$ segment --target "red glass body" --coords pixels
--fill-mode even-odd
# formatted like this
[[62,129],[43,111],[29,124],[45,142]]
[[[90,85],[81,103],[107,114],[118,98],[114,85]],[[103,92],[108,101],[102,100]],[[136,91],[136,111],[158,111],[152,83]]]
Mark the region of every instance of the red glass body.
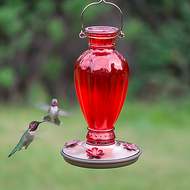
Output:
[[76,91],[81,108],[84,116],[88,125],[87,142],[88,144],[97,145],[107,145],[114,144],[115,140],[114,125],[119,115],[123,105],[126,95],[128,86],[129,76],[129,70],[127,62],[121,54],[115,50],[115,44],[116,36],[119,31],[119,29],[112,27],[95,26],[86,28],[85,31],[88,37],[89,45],[89,49],[80,56],[77,61],[75,65],[74,72],[74,79]]

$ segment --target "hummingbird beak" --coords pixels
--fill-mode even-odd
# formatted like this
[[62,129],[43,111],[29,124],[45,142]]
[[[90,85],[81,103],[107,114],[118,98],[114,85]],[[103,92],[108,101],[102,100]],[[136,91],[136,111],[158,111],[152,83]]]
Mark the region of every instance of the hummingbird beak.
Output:
[[44,123],[42,122],[50,121],[50,118],[49,120],[45,120],[38,123]]

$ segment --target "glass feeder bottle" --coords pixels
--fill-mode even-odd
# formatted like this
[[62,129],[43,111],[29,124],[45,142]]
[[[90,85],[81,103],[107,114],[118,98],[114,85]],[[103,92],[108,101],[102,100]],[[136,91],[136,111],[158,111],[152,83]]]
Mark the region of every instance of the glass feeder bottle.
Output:
[[119,52],[115,50],[115,45],[116,37],[120,34],[120,30],[118,28],[109,26],[94,26],[85,28],[84,32],[88,38],[89,45],[89,49],[80,56],[76,62],[74,70],[74,79],[76,91],[81,108],[84,116],[88,125],[87,144],[96,145],[110,145],[115,143],[114,125],[118,117],[123,106],[127,91],[129,78],[129,68],[126,60]]

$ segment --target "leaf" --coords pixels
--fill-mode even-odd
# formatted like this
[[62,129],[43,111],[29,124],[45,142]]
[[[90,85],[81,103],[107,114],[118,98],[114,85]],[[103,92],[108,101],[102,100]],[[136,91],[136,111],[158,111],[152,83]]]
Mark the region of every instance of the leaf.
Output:
[[45,14],[51,14],[55,9],[55,5],[54,1],[50,0],[39,0],[41,1],[37,1],[36,6],[37,9],[40,13]]
[[62,61],[60,57],[59,57],[54,56],[50,57],[45,66],[44,70],[44,74],[52,79],[56,79],[59,75],[61,71],[62,67]]
[[61,19],[56,18],[56,19],[51,20],[49,24],[47,26],[47,30],[49,35],[50,35],[54,42],[59,42],[63,40],[66,35],[66,32],[64,28],[63,21],[62,23]]
[[0,73],[0,86],[3,88],[7,89],[11,87],[14,83],[15,77],[16,77],[15,74],[14,70],[10,67],[5,67],[7,68],[1,68]]
[[137,19],[130,19],[129,21],[125,23],[124,31],[126,38],[126,39],[130,40],[134,40],[138,39],[139,35],[142,35],[142,32],[144,25],[145,24],[141,23],[143,22]]
[[22,7],[15,7],[5,6],[0,8],[0,24],[1,28],[7,35],[12,36],[13,36],[19,33],[23,28],[23,23],[21,19],[19,19],[19,15],[21,10],[22,10]]

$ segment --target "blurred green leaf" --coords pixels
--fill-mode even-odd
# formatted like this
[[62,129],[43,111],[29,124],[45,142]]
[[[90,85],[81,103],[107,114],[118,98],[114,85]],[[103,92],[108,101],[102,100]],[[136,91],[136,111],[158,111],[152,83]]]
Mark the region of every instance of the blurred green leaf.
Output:
[[0,71],[0,85],[1,87],[6,89],[11,87],[14,83],[15,78],[15,74],[13,68],[9,67],[4,67],[6,68],[1,68]]
[[1,7],[0,8],[0,27],[7,35],[12,36],[19,33],[23,28],[23,24],[22,20],[19,19],[19,13],[22,11],[23,7],[19,7],[15,6],[16,7],[7,6],[3,6]]
[[25,33],[21,36],[20,37],[16,42],[15,40],[15,45],[14,43],[15,48],[19,48],[20,51],[24,51],[31,43],[33,39],[33,33],[30,31],[25,31]]
[[175,9],[175,2],[174,1],[176,0],[169,0],[165,1],[167,0],[162,0],[164,10],[166,11],[170,11],[174,9]]
[[39,0],[41,1],[37,1],[36,4],[37,11],[41,13],[42,14],[50,14],[54,11],[55,7],[55,2],[52,0]]
[[63,62],[60,57],[55,56],[51,56],[53,57],[50,57],[45,65],[44,72],[44,74],[53,80],[53,79],[55,80],[59,75],[63,66]]
[[189,12],[190,8],[190,2],[188,1],[181,1],[180,4],[179,8],[181,12],[182,17],[187,21],[189,21],[190,19],[190,10]]
[[142,29],[143,30],[145,26],[144,25],[140,20],[136,19],[131,19],[127,22],[126,22],[124,26],[125,26],[123,30],[125,34],[126,39],[129,40],[133,40],[138,38],[140,34],[141,37],[142,33]]
[[85,6],[89,4],[87,3],[90,3],[90,0],[87,0],[85,1],[86,5],[84,3],[84,2],[77,0],[73,0],[71,1],[65,1],[61,4],[63,5],[61,6],[63,11],[72,18],[75,17],[81,13],[84,7]]
[[[61,6],[63,11],[64,12],[68,15],[72,22],[70,23],[74,25],[74,27],[78,29],[79,28],[81,28],[81,14],[83,10],[88,4],[92,3],[92,1],[90,0],[86,0],[84,4],[84,1],[77,0],[73,0],[71,1],[64,1]],[[83,16],[84,20],[84,28],[88,22],[93,20],[93,19],[97,18],[102,14],[104,13],[112,7],[107,5],[101,4],[99,5],[92,6],[85,10],[85,12]]]
[[5,46],[1,45],[0,48],[0,63],[1,65],[1,60],[4,59],[11,59],[11,58],[14,54],[15,51],[14,48],[9,47],[11,46]]
[[59,42],[63,40],[66,35],[66,31],[64,27],[63,22],[62,23],[61,19],[55,18],[57,19],[52,19],[47,26],[47,29],[48,33],[54,41],[55,42]]

